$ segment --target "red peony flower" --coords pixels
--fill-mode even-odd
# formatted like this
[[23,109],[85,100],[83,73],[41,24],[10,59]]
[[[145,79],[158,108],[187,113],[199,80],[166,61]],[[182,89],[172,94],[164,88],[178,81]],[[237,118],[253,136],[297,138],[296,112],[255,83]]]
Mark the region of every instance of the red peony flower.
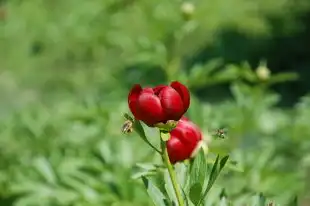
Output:
[[187,110],[190,104],[190,95],[188,89],[182,84],[176,81],[170,84],[169,86],[165,85],[160,85],[156,87],[152,88],[143,88],[138,84],[134,85],[130,92],[128,96],[128,104],[131,111],[135,118],[144,122],[149,126],[153,126],[158,123],[165,123],[169,120],[173,120],[178,121]]
[[199,128],[194,123],[190,121],[186,118],[182,118],[178,123],[176,127],[170,133],[171,136],[167,143],[167,149],[169,157],[171,163],[174,164],[177,162],[185,160],[191,158],[199,148],[201,146],[202,140],[202,134]]

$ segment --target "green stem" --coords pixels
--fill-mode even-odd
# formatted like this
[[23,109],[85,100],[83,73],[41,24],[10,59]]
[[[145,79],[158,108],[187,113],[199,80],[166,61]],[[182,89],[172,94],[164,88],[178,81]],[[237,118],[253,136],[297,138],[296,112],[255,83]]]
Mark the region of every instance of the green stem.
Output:
[[[162,136],[161,138],[161,142],[162,158],[165,165],[167,167],[170,178],[171,181],[173,186],[178,203],[179,206],[184,206],[183,199],[179,189],[179,184],[178,186],[176,175],[172,165],[169,159],[168,153],[167,151],[166,142],[162,140]],[[160,135],[162,135],[162,132],[160,132]]]

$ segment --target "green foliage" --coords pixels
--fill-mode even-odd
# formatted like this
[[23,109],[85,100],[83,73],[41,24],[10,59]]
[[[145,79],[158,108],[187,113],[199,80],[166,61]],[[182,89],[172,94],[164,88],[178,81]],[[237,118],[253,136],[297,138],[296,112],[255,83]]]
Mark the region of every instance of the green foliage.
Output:
[[149,194],[153,201],[156,206],[165,206],[167,205],[167,201],[165,197],[157,187],[153,185],[153,183],[146,178],[144,177],[142,177],[143,182],[144,184],[147,189],[148,194]]
[[[248,63],[229,64],[224,58],[240,56],[249,52],[241,46],[243,41],[233,41],[235,47],[224,44],[219,34],[232,27],[249,38],[270,38],[280,33],[293,34],[300,29],[297,17],[309,11],[309,0],[299,0],[295,2],[280,0],[269,1],[265,0],[248,1],[244,0],[191,1],[196,9],[185,17],[182,1],[151,0],[147,1],[97,0],[92,1],[70,0],[58,0],[50,1],[40,0],[24,1],[12,0],[0,3],[0,34],[5,41],[1,41],[0,92],[0,205],[29,206],[96,206],[100,205],[123,206],[143,206],[152,205],[154,200],[166,205],[176,201],[170,181],[165,181],[155,174],[159,171],[168,174],[160,164],[160,159],[138,136],[149,144],[156,146],[153,133],[136,121],[134,125],[141,132],[126,135],[122,135],[121,128],[124,121],[122,114],[127,112],[127,93],[131,85],[138,82],[144,85],[153,85],[177,79],[188,85],[192,93],[191,106],[187,115],[201,127],[209,147],[209,154],[205,157],[201,151],[191,163],[176,164],[177,178],[181,183],[183,195],[189,196],[188,205],[197,204],[200,200],[198,194],[207,194],[204,205],[255,205],[273,202],[282,205],[297,205],[309,192],[310,144],[310,95],[306,95],[290,108],[278,107],[281,97],[271,86],[297,80],[298,75],[294,73],[271,73],[270,78],[262,79]],[[228,130],[226,138],[220,139],[213,136],[212,132],[224,125]],[[229,85],[229,92],[222,94],[215,86]],[[279,31],[270,19],[275,19],[284,25]],[[209,52],[213,47],[216,51],[215,59]],[[246,45],[254,50],[261,46]],[[226,168],[218,175],[224,162]],[[170,198],[168,202],[163,200],[162,196]],[[208,189],[208,184],[213,184],[212,190]],[[145,162],[156,162],[152,166]],[[229,160],[224,158],[229,153]],[[147,193],[143,184],[147,185]],[[153,198],[149,199],[148,192]]]

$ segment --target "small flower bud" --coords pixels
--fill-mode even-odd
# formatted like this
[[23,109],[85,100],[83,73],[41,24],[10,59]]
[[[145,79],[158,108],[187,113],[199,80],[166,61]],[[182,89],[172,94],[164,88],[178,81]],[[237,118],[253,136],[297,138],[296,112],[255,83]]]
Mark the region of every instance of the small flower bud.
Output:
[[271,74],[269,73],[271,73],[269,69],[267,68],[266,63],[261,63],[256,70],[256,73],[259,79],[261,80],[265,80],[269,79]]
[[190,19],[193,14],[195,10],[195,7],[193,3],[189,2],[184,2],[181,6],[181,11],[183,15],[186,20]]

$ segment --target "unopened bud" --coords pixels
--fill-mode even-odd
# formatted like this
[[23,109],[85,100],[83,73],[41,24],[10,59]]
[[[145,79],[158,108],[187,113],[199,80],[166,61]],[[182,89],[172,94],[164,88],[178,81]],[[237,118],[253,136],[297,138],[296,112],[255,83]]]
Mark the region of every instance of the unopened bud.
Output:
[[267,66],[266,67],[266,63],[261,63],[256,70],[256,73],[259,79],[262,80],[266,80],[270,78],[271,73]]
[[193,14],[195,10],[195,7],[193,3],[189,2],[184,2],[181,6],[181,11],[183,15],[186,20],[190,19]]

